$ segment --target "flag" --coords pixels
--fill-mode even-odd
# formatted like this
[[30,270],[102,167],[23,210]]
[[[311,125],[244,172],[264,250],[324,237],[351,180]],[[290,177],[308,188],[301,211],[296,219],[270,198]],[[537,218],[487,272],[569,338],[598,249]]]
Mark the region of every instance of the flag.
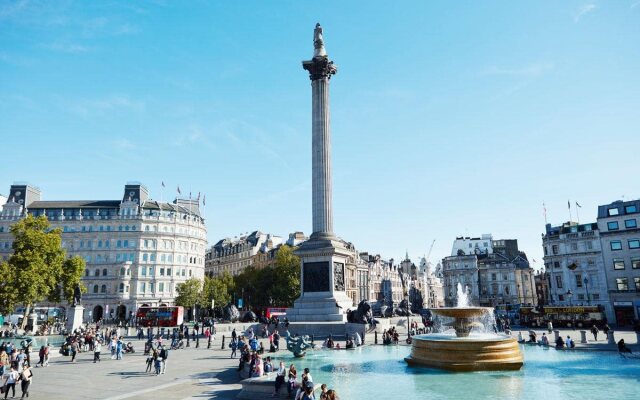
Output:
[[192,197],[192,192],[189,192],[189,199],[193,198]]
[[568,199],[568,209],[570,209],[570,202]]
[[576,206],[580,208],[581,208],[581,206],[576,200]]
[[199,203],[200,199],[201,194],[199,191],[198,194],[197,199]]
[[163,180],[161,184],[163,188],[165,188],[165,184]]
[[206,193],[203,197],[203,206],[206,205]]
[[181,191],[178,184],[177,189],[177,193],[180,194],[181,194]]

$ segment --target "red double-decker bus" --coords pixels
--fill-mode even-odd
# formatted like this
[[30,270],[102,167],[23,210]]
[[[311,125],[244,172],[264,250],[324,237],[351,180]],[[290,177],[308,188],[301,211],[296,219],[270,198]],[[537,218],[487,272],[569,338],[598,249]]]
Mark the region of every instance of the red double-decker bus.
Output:
[[139,326],[148,327],[176,327],[183,323],[184,317],[184,309],[180,306],[167,306],[165,307],[140,307],[136,314],[137,322]]

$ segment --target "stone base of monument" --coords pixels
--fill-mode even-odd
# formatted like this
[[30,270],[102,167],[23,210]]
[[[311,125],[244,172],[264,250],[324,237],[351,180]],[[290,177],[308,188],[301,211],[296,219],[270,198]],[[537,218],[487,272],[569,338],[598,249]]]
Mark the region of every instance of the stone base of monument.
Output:
[[[274,387],[276,373],[273,372],[261,377],[251,378],[245,379],[241,381],[242,389],[235,399],[260,400],[270,398],[274,392],[275,386]],[[288,398],[288,396],[286,384],[283,384],[280,389],[277,398]],[[316,384],[314,387],[314,392],[320,392],[320,384]]]
[[68,308],[66,328],[69,333],[81,326],[83,322],[83,317],[84,307],[80,305],[75,305],[77,306],[72,306]]
[[346,313],[349,308],[353,308],[353,301],[343,293],[337,292],[332,293],[328,292],[320,292],[318,293],[306,293],[294,302],[294,307],[287,310],[287,317],[290,322],[347,322],[347,317]]

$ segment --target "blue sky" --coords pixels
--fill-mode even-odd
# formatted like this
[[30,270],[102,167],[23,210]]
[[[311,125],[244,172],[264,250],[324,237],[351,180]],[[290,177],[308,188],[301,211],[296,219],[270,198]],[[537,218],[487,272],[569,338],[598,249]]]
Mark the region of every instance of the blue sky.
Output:
[[401,2],[217,1],[79,2],[3,1],[0,5],[0,136],[3,150],[0,165],[0,193],[7,193],[12,181],[28,181],[42,188],[45,200],[119,198],[127,180],[145,182],[154,198],[160,198],[160,183],[165,181],[164,199],[173,199],[178,184],[184,193],[206,193],[209,241],[258,229],[283,235],[295,230],[311,233],[310,163],[310,82],[300,62],[311,57],[313,24],[322,22],[327,50],[340,69],[331,82],[335,231],[360,249],[399,259],[406,251],[417,260],[436,238],[432,261],[448,255],[454,236],[493,233],[495,238],[519,238],[521,248],[541,264],[542,202],[546,202],[549,222],[558,224],[568,219],[567,200],[581,203],[580,221],[594,221],[598,204],[640,197],[638,155],[640,131],[640,1],[533,1]]

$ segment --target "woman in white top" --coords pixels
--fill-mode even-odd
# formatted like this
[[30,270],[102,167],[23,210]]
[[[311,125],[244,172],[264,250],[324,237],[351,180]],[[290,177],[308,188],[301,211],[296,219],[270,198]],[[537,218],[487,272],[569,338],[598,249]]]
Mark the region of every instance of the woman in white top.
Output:
[[275,383],[275,391],[273,395],[274,397],[277,396],[281,387],[285,382],[286,369],[285,365],[283,361],[280,361],[279,368],[277,371]]
[[12,391],[12,397],[15,397],[15,387],[16,383],[20,376],[13,365],[12,365],[9,372],[4,376],[6,376],[5,391],[5,400],[8,396],[9,390],[11,387]]

